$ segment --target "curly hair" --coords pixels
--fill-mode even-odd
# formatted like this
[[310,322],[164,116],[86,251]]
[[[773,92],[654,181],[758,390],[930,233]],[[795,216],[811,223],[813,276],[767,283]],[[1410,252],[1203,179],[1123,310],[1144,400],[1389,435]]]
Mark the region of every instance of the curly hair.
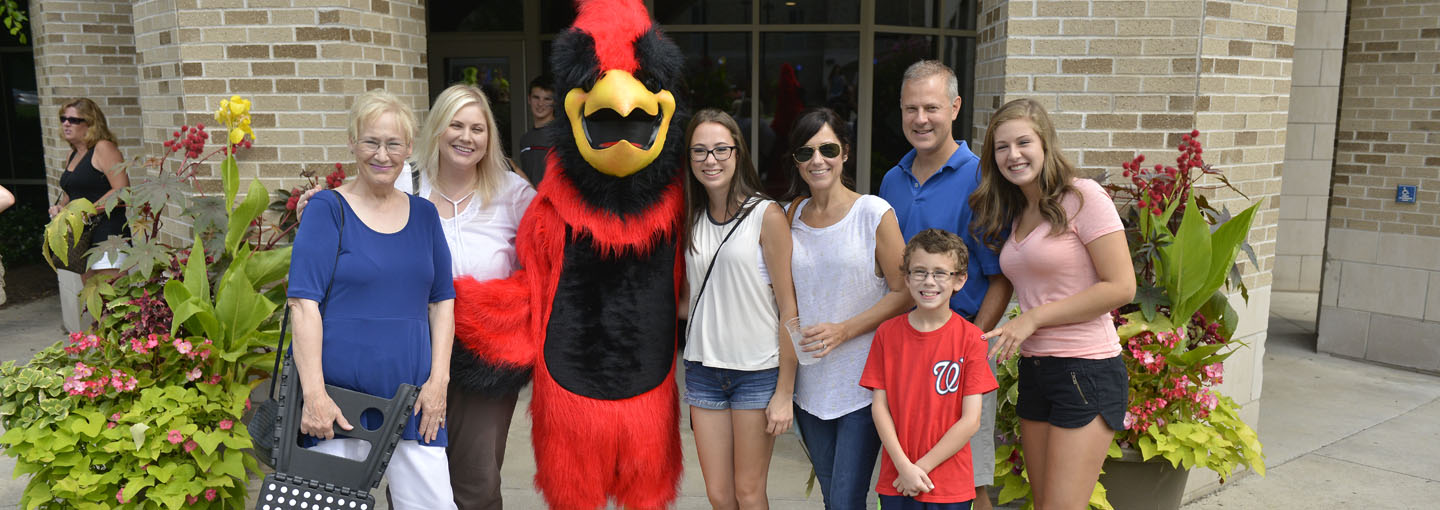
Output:
[[932,228],[917,233],[906,245],[904,250],[901,268],[902,272],[909,272],[912,255],[917,249],[932,254],[952,255],[956,263],[956,271],[966,272],[968,265],[968,251],[964,242],[958,235],[944,230]]

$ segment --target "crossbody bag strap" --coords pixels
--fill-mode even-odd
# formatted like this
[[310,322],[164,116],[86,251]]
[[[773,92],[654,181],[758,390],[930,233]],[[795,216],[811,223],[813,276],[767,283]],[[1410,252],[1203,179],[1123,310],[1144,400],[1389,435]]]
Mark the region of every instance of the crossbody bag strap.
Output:
[[[284,348],[285,339],[288,328],[290,313],[288,305],[286,304],[282,319],[280,335],[278,340],[275,361],[269,391],[270,398],[275,399],[275,380],[279,377],[283,357],[289,357]],[[341,209],[339,229],[337,235],[337,246],[334,265],[332,265],[332,273],[320,305],[325,306],[333,284],[335,271],[341,251],[345,221],[346,202],[337,190],[336,195],[339,199]]]
[[758,204],[742,210],[740,215],[736,217],[735,222],[736,223],[722,239],[721,243],[717,247],[713,256],[702,279],[701,286],[697,292],[696,297],[690,305],[690,311],[686,324],[686,338],[688,342],[688,333],[693,322],[695,309],[698,309],[698,305],[708,282],[710,275],[725,243],[740,227],[744,220],[748,215]]

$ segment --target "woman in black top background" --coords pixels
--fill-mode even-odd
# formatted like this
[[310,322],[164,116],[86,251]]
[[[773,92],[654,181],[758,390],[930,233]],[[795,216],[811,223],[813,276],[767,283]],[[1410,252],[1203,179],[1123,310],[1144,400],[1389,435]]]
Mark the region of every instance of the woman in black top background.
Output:
[[[96,204],[99,213],[91,244],[97,244],[113,236],[129,237],[124,207],[117,207],[107,216],[103,211],[102,202],[121,189],[129,185],[129,179],[124,171],[110,171],[123,159],[114,136],[108,128],[105,116],[96,103],[87,98],[78,98],[61,106],[60,115],[62,137],[72,148],[60,179],[61,195],[57,204],[49,209],[52,217],[73,198],[85,198]],[[107,254],[89,266],[82,277],[86,282],[95,274],[117,275],[124,259],[123,254],[114,260]]]

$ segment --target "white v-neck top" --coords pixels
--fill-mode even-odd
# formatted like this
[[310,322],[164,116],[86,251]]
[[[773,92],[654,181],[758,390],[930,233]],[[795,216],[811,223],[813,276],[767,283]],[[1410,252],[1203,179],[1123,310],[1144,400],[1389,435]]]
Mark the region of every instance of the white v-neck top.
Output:
[[[508,277],[518,266],[515,244],[516,234],[521,218],[537,193],[524,179],[510,171],[503,174],[500,186],[489,203],[480,203],[480,197],[473,197],[462,210],[455,211],[453,205],[442,203],[435,205],[441,216],[440,221],[451,252],[452,273],[455,277],[470,276],[480,280]],[[418,196],[428,198],[434,188],[422,172]]]

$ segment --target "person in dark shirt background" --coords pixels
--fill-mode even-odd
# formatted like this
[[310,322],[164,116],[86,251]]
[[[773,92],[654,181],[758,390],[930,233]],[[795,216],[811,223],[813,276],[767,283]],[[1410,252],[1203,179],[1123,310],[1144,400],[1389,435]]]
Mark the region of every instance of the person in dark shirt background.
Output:
[[528,104],[534,126],[519,139],[519,145],[515,153],[521,170],[529,182],[538,189],[545,172],[545,159],[551,145],[542,129],[546,125],[554,118],[554,92],[553,79],[548,73],[534,78],[529,85]]

